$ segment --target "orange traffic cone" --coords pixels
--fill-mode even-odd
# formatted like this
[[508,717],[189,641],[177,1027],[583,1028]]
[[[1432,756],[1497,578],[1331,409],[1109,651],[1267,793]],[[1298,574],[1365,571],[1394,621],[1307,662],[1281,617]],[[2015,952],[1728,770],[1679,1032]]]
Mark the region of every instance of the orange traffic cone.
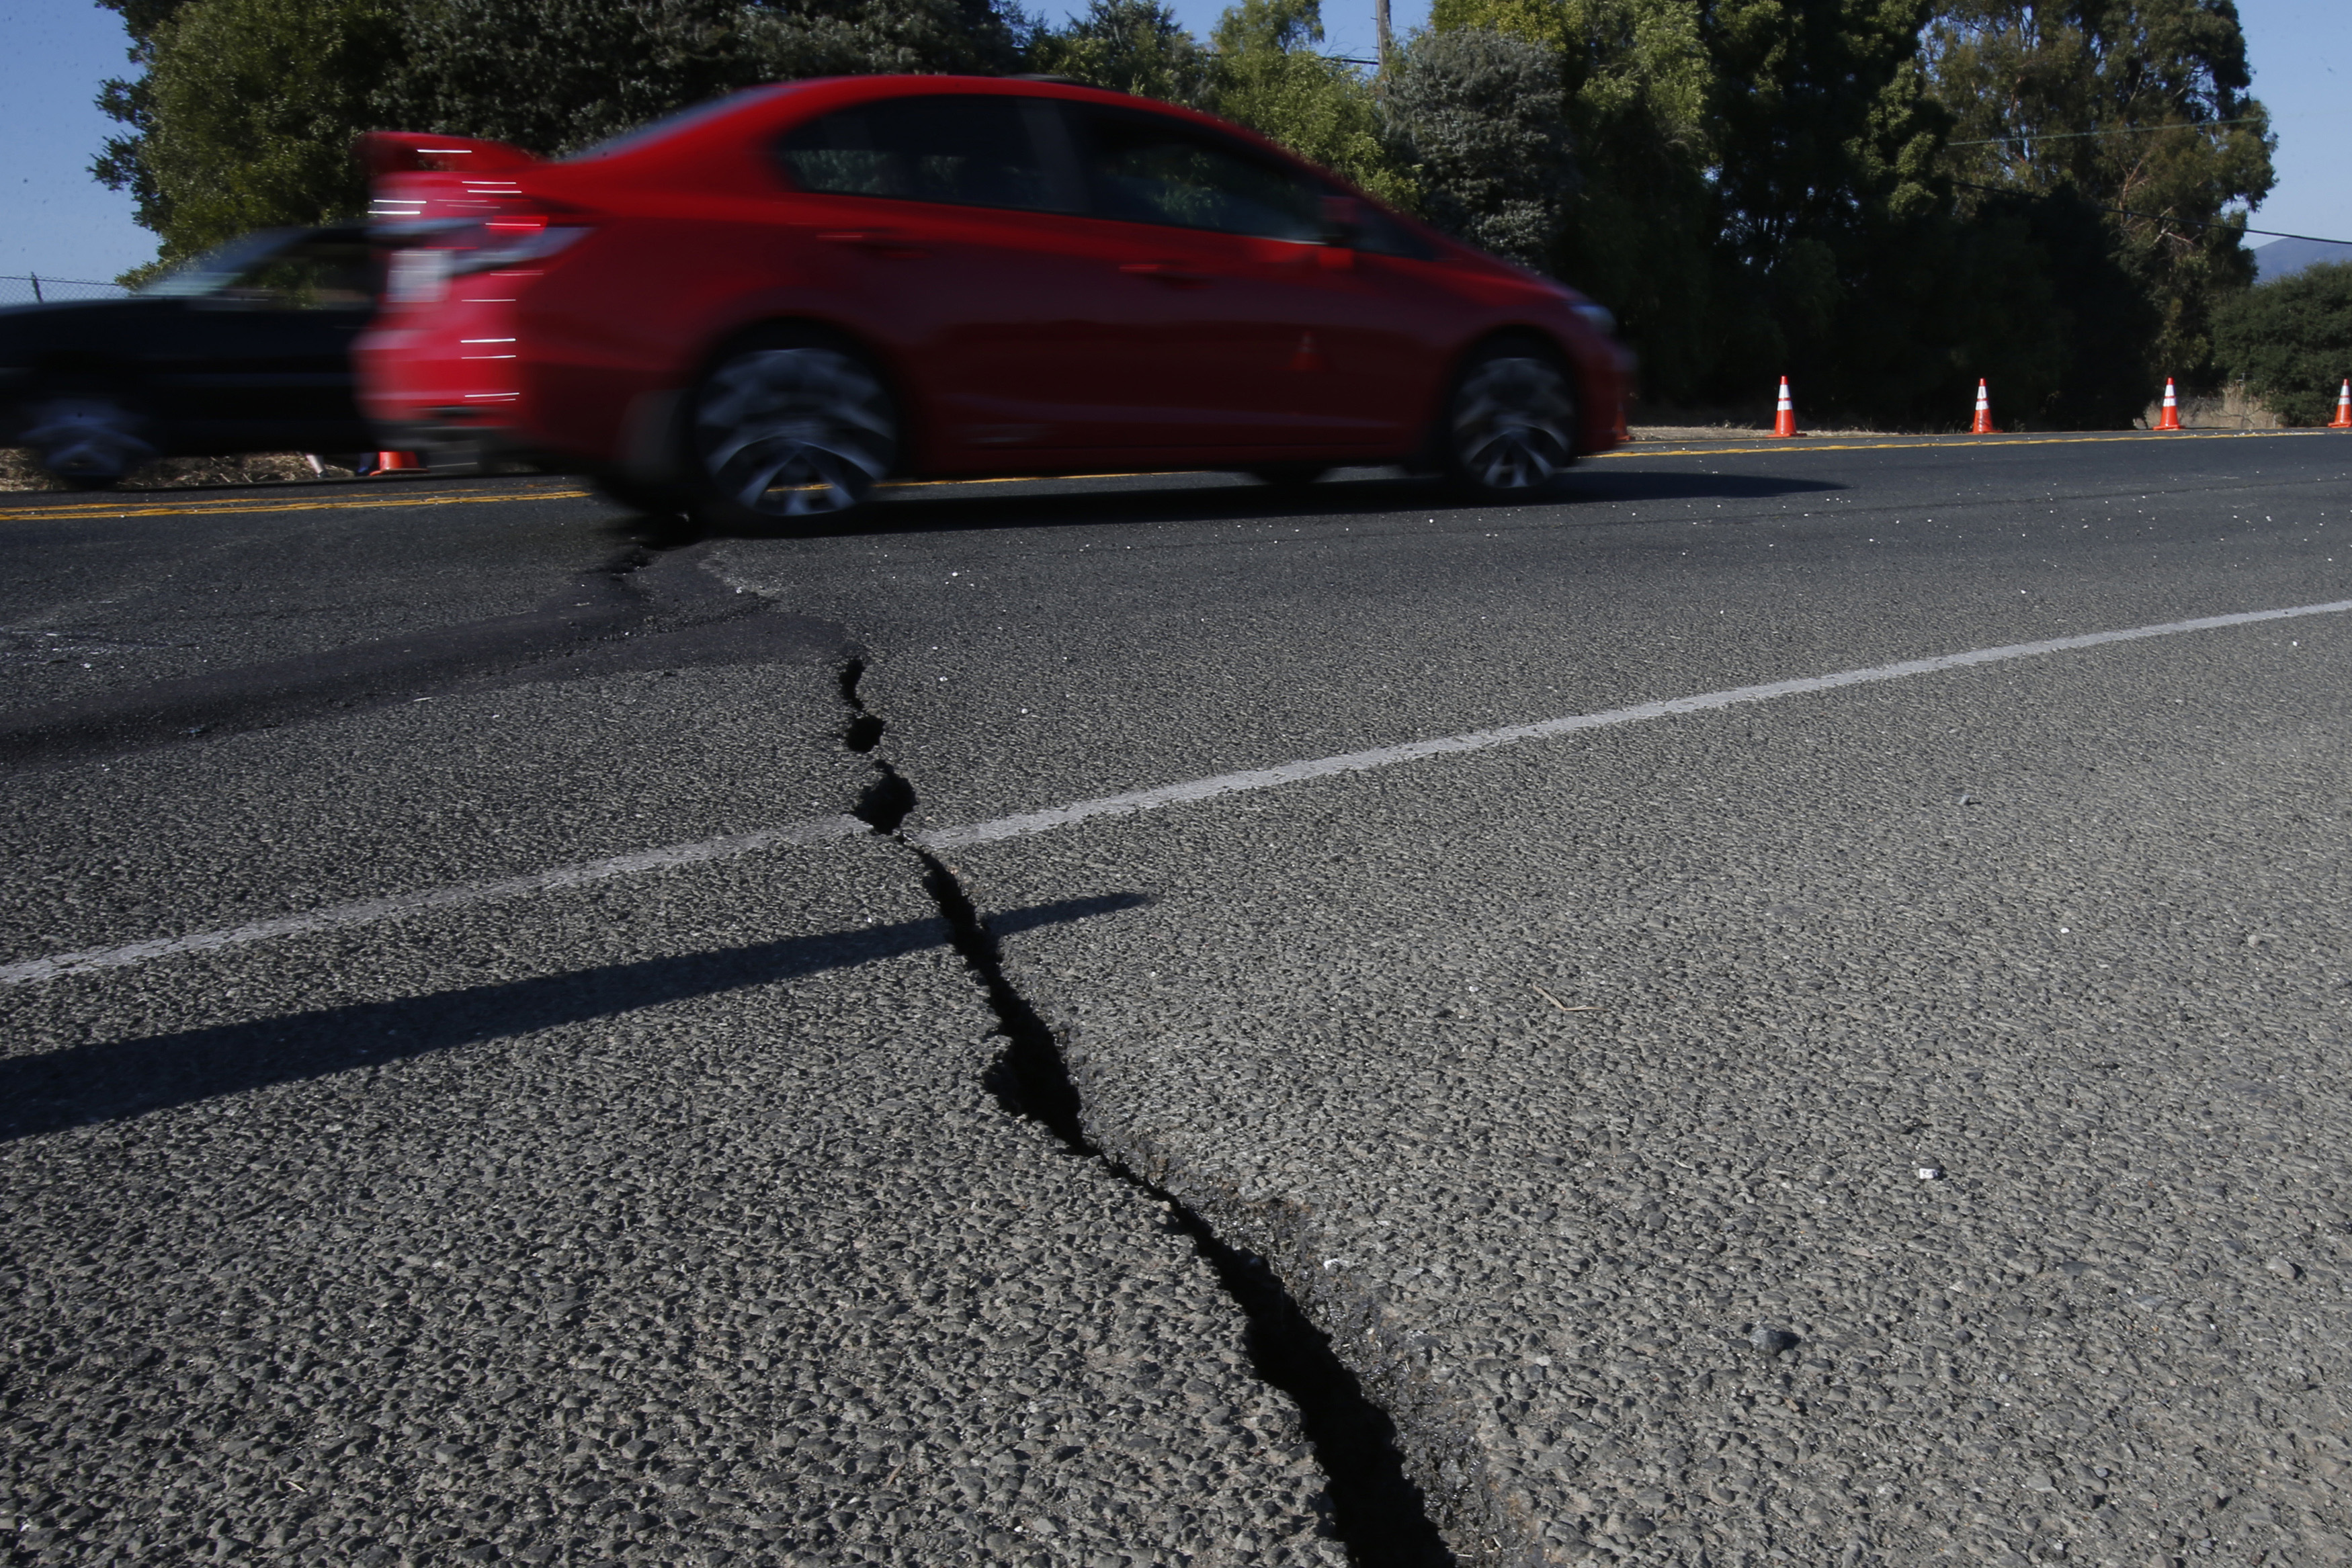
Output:
[[416,454],[404,451],[382,451],[377,454],[377,473],[404,470],[421,470],[425,466]]
[[2336,429],[2352,429],[2352,380],[2347,380],[2343,385],[2335,416],[2327,428]]
[[1784,375],[1780,383],[1773,436],[1779,438],[1796,437],[1798,434],[1789,381]]
[[1991,420],[1988,388],[1985,381],[1980,379],[1977,394],[1973,424],[1970,434],[1991,434],[1996,433]]
[[2178,404],[2174,383],[2171,378],[2168,378],[2158,420],[2153,428],[2158,431],[2179,431],[2182,428],[2179,418]]

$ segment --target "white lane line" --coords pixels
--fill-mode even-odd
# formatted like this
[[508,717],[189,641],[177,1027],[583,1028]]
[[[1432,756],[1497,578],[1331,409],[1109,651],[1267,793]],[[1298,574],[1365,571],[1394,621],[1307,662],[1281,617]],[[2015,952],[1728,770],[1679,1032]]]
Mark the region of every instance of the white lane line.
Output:
[[1101,816],[1129,814],[1345,773],[1367,771],[1436,756],[1457,754],[1672,716],[2130,641],[2352,611],[2352,600],[2236,613],[1996,647],[1647,703],[1594,713],[1384,747],[1106,797],[968,826],[939,829],[908,835],[926,848],[946,850],[1029,836]]
[[[961,827],[931,830],[908,835],[926,849],[951,849],[1039,834],[1098,816],[1129,814],[1321,778],[1676,715],[2126,642],[2352,611],[2352,599],[2302,606],[2235,613],[1990,648],[1653,702],[1595,713],[1402,744],[1111,796]],[[863,822],[845,815],[682,844],[654,848],[524,876],[348,904],[209,932],[0,965],[0,985],[22,984],[281,937],[373,923],[429,910],[551,891],[616,877],[751,854],[772,848],[845,838],[871,831]]]
[[217,930],[0,965],[0,984],[16,985],[142,963],[163,957],[379,922],[426,911],[548,892],[642,873],[748,855],[775,847],[810,843],[869,832],[867,825],[851,817],[838,816],[693,842],[653,848],[495,882],[464,884],[341,904]]

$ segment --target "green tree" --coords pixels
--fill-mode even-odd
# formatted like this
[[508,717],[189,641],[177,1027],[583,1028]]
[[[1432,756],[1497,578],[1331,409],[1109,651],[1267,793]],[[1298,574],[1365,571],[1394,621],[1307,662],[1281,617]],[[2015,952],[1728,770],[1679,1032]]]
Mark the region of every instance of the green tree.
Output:
[[1559,63],[1559,98],[1527,106],[1526,113],[1555,113],[1574,155],[1580,182],[1567,201],[1549,269],[1611,306],[1642,357],[1644,396],[1667,401],[1694,398],[1708,391],[1721,340],[1715,303],[1723,269],[1717,254],[1718,208],[1712,183],[1714,68],[1704,48],[1698,0],[1435,0],[1431,26],[1437,34],[1486,29],[1546,47]]
[[544,154],[561,154],[736,88],[775,79],[875,71],[1006,71],[1019,65],[1027,24],[992,0],[100,0],[123,16],[142,76],[108,83],[100,102],[123,126],[92,166],[99,179],[135,194],[139,221],[163,237],[163,260],[173,260],[255,227],[316,223],[363,209],[364,180],[351,153],[355,136],[370,128],[394,127],[508,140]]
[[1414,190],[1384,141],[1372,89],[1349,65],[1322,57],[1311,47],[1323,41],[1318,0],[1243,0],[1243,4],[1223,12],[1213,36],[1210,107],[1387,200],[1411,206]]
[[1952,375],[1947,273],[1960,255],[1955,236],[1936,232],[1948,206],[1948,188],[1933,167],[1947,117],[1928,98],[1916,50],[1928,0],[1712,0],[1702,30],[1715,70],[1712,99],[1717,149],[1716,183],[1740,309],[1729,319],[1721,375],[1727,388],[1765,384],[1777,372],[1805,376],[1818,403],[1909,420],[1940,405]]
[[310,224],[354,215],[366,205],[365,180],[350,153],[354,134],[371,124],[375,89],[400,47],[398,16],[388,0],[194,0],[155,23],[150,34],[148,71],[140,88],[136,142],[120,152],[116,172],[142,195],[141,219],[163,236],[162,260],[173,261],[256,228]]
[[749,13],[737,0],[656,0],[624,6],[606,0],[409,0],[409,50],[404,66],[386,85],[378,107],[387,125],[504,141],[547,156],[560,156],[699,101],[762,79],[745,32]]
[[1022,43],[1013,19],[985,0],[404,0],[409,8],[407,61],[387,86],[379,108],[387,120],[411,128],[507,141],[550,157],[562,155],[696,102],[757,83],[827,75],[941,71],[997,73],[1017,68]]
[[1383,105],[1392,144],[1418,186],[1423,214],[1441,229],[1501,256],[1540,270],[1553,266],[1577,183],[1561,111],[1561,85],[1555,54],[1538,45],[1481,28],[1419,34],[1394,54]]
[[2216,304],[2250,285],[2252,267],[2240,242],[2244,207],[2260,203],[2273,179],[2266,110],[2251,96],[2243,38],[2232,0],[2069,0],[2052,5],[2019,0],[1943,0],[1927,37],[1925,55],[1934,92],[1956,122],[1945,165],[1961,183],[1967,210],[1992,192],[2068,193],[2110,212],[2122,260],[2158,315],[2143,375],[2171,373],[2203,385],[2214,375],[2210,321]]
[[1040,30],[1030,46],[1029,61],[1032,69],[1150,99],[1199,108],[1209,94],[1209,55],[1166,6],[1156,0],[1091,0],[1087,13],[1060,31]]
[[2344,379],[2352,376],[2352,262],[2316,266],[2254,287],[2219,305],[2212,320],[2216,356],[2224,371],[2241,378],[2288,423],[2304,425],[2325,424],[2332,418]]
[[[141,225],[159,234],[168,218],[167,204],[144,159],[146,134],[152,123],[152,94],[147,69],[152,63],[156,33],[188,0],[96,0],[100,6],[121,15],[131,41],[127,58],[141,69],[139,76],[104,80],[96,103],[108,116],[126,127],[124,133],[109,137],[89,168],[95,178],[110,188],[129,191],[134,198],[134,218]],[[133,271],[140,274],[154,271],[153,264]]]

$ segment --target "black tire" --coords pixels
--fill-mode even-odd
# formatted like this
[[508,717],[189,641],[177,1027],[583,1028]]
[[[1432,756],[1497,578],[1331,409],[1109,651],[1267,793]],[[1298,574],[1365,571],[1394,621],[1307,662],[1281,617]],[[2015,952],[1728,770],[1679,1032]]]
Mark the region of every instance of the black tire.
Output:
[[1532,340],[1508,339],[1485,346],[1471,356],[1451,388],[1437,440],[1444,471],[1456,488],[1478,501],[1512,503],[1545,499],[1574,460],[1577,410],[1570,371],[1557,352]]
[[151,425],[133,400],[110,387],[59,388],[34,398],[26,404],[21,443],[32,450],[38,467],[76,489],[101,489],[112,486],[140,466],[161,455],[148,438]]
[[813,330],[775,326],[747,336],[725,350],[687,398],[677,434],[685,502],[698,522],[715,532],[756,535],[805,535],[832,531],[866,502],[899,459],[902,422],[896,399],[877,367],[863,352],[839,339]]
[[1267,486],[1283,489],[1303,488],[1315,483],[1330,471],[1328,465],[1300,462],[1263,465],[1250,471],[1255,477]]

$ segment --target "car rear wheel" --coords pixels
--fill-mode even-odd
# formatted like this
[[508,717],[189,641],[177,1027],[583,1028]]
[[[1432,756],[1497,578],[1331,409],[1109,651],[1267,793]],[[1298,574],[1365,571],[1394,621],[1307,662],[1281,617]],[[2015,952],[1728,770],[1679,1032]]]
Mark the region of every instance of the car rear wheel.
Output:
[[877,371],[861,353],[838,341],[780,329],[741,341],[728,351],[695,388],[686,414],[684,434],[691,506],[698,520],[714,530],[758,533],[816,533],[865,502],[898,460],[901,426],[897,403]]
[[160,455],[147,438],[147,422],[128,400],[104,390],[59,393],[37,401],[29,409],[22,439],[44,471],[77,488],[93,489],[112,486],[134,469]]
[[1532,341],[1508,340],[1482,349],[1465,366],[1449,398],[1441,439],[1445,471],[1457,486],[1480,500],[1510,502],[1538,499],[1553,488],[1574,458],[1575,402],[1565,364],[1549,350]]

